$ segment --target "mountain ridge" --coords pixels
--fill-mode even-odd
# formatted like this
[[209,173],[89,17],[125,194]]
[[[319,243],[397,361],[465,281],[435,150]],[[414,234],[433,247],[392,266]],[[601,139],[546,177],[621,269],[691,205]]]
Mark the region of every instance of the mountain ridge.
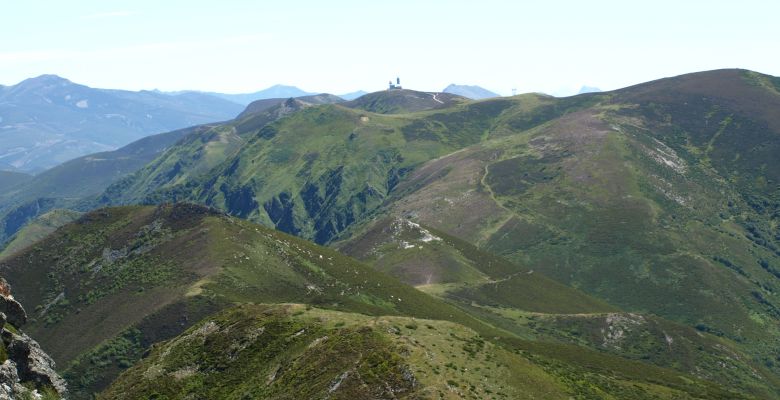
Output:
[[[773,77],[741,70],[718,70],[660,80],[615,91],[562,98],[532,95],[477,101],[458,101],[452,107],[413,109],[391,106],[387,99],[404,98],[404,91],[375,93],[382,102],[367,101],[305,108],[256,131],[249,144],[202,177],[143,198],[150,202],[193,200],[322,243],[368,234],[378,217],[409,218],[415,223],[458,238],[520,266],[542,273],[630,312],[650,312],[680,324],[720,336],[772,369],[771,355],[777,306],[775,272],[780,270],[776,225],[776,159],[771,156],[778,143],[779,97]],[[446,297],[468,298],[481,305],[510,304],[516,297],[511,279],[504,284],[460,287],[432,286]],[[393,250],[392,263],[377,261],[377,266],[400,276],[423,276],[436,271],[412,258],[410,263]],[[479,279],[465,263],[458,279]],[[366,170],[364,159],[383,160]],[[458,260],[457,252],[441,250]],[[441,218],[444,209],[451,218]]]
[[476,85],[458,85],[453,83],[447,86],[442,92],[454,94],[469,98],[473,100],[479,100],[497,97],[500,97],[500,95]]
[[290,99],[294,99],[302,103],[309,105],[334,104],[344,102],[345,100],[338,96],[325,93],[319,94],[285,98],[273,98],[256,100],[249,104],[242,113],[238,115],[238,119],[245,117],[251,114],[267,110],[284,102]]
[[0,246],[9,240],[30,221],[45,213],[57,208],[79,211],[88,211],[94,202],[94,197],[101,194],[109,186],[116,181],[140,169],[177,142],[192,133],[208,130],[210,125],[203,125],[145,137],[116,150],[109,152],[92,154],[71,160],[37,175],[23,178],[22,182],[10,186],[0,196]]
[[[306,303],[315,308],[341,304],[339,320],[355,321],[354,312],[420,318],[421,303],[433,313],[424,317],[457,322],[539,367],[571,397],[647,398],[648,394],[700,398],[779,398],[780,368],[775,360],[780,336],[780,285],[780,192],[776,152],[780,143],[780,79],[746,70],[716,70],[663,79],[614,91],[561,98],[532,94],[476,101],[424,92],[389,90],[347,103],[312,105],[297,99],[270,102],[235,120],[190,133],[143,168],[108,187],[99,204],[158,204],[157,208],[132,206],[97,210],[11,258],[10,274],[39,306],[36,324],[60,325],[60,333],[71,335],[93,313],[75,313],[78,304],[113,310],[109,282],[120,282],[131,301],[149,301],[162,292],[180,299],[133,315],[131,328],[116,326],[74,350],[62,348],[42,331],[41,341],[56,355],[73,361],[68,377],[89,376],[97,378],[81,387],[85,392],[110,385],[109,379],[138,361],[145,347],[173,337],[180,344],[196,337],[183,329],[201,319],[199,330],[230,302]],[[317,277],[337,276],[336,282],[351,276],[327,264],[328,256],[364,275],[360,294],[344,301]],[[239,217],[336,248],[360,261],[236,218]],[[135,267],[148,272],[148,284],[120,274]],[[160,351],[151,364],[142,361],[134,372],[165,364]],[[143,374],[128,372],[122,384],[144,384]],[[173,316],[187,315],[188,323],[167,331]],[[192,269],[217,265],[223,272],[205,276]],[[184,281],[154,281],[156,274],[173,273]],[[174,266],[144,258],[150,248]],[[110,278],[69,281],[71,274],[95,277],[118,273]],[[173,379],[186,365],[172,363],[166,379]],[[206,237],[225,251],[196,245]],[[415,338],[414,328],[398,329],[400,336]],[[172,244],[178,239],[193,247],[190,253]],[[301,322],[286,316],[273,320],[285,325]],[[216,357],[207,346],[195,348],[205,357]],[[66,280],[66,301],[56,300]],[[387,300],[391,290],[404,301]],[[261,370],[274,370],[275,364],[259,364]],[[366,283],[386,276],[380,286]],[[251,336],[229,338],[239,344]],[[110,356],[119,348],[127,357]],[[212,209],[181,203],[196,202]]]
[[378,92],[369,93],[359,97],[354,100],[346,102],[342,105],[349,108],[355,108],[380,114],[399,114],[445,108],[467,98],[454,94],[446,93],[423,92],[407,89],[392,89]]
[[[255,101],[274,98],[282,98],[299,97],[315,95],[318,93],[304,91],[295,86],[277,84],[255,92],[231,94],[216,92],[193,92],[196,93],[202,93],[221,98],[241,105],[246,106]],[[185,94],[192,91],[184,91]]]
[[[162,384],[195,360],[168,357],[164,354],[203,354],[203,365],[171,382],[195,376],[229,379],[218,371],[252,374],[238,358],[230,357],[219,363],[226,369],[210,368],[215,357],[260,354],[270,350],[288,360],[297,360],[298,350],[278,346],[300,337],[306,349],[327,349],[333,343],[343,343],[346,348],[363,348],[351,331],[384,337],[367,348],[387,349],[386,356],[409,367],[424,386],[470,388],[453,381],[480,382],[488,371],[467,373],[476,362],[481,364],[500,354],[501,363],[488,365],[502,371],[511,364],[512,373],[498,380],[515,385],[518,393],[539,390],[539,384],[563,399],[574,393],[588,393],[593,388],[626,398],[640,398],[649,391],[659,395],[668,392],[711,398],[740,398],[744,396],[695,377],[582,348],[518,339],[512,334],[485,323],[459,308],[423,293],[332,250],[195,205],[181,204],[152,207],[136,206],[96,210],[65,226],[43,241],[2,262],[0,268],[18,288],[19,299],[33,311],[28,327],[57,361],[64,364],[72,398],[89,398],[93,392],[107,388],[111,396],[132,396],[124,384],[139,390],[185,390],[176,384]],[[448,354],[450,368],[433,359],[426,364],[408,358],[410,353],[425,355],[425,347],[385,348],[383,340],[406,342],[404,337],[417,339],[440,355]],[[262,357],[250,363],[284,381],[285,372]],[[237,389],[235,385],[215,385],[214,396]],[[571,377],[599,377],[583,387]],[[166,364],[164,375],[140,373]],[[581,357],[564,368],[555,365],[567,357]],[[193,340],[204,334],[216,342]],[[455,369],[430,375],[431,369]],[[371,391],[384,386],[369,383]],[[120,372],[115,388],[109,385]],[[532,375],[518,382],[517,376]],[[252,305],[271,302],[277,305]]]

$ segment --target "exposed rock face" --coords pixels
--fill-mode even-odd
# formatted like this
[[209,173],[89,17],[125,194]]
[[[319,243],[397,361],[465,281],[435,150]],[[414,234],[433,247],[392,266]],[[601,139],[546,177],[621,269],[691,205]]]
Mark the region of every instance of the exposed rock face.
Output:
[[10,287],[4,278],[0,277],[0,312],[4,314],[3,322],[7,321],[16,327],[20,327],[26,323],[27,319],[26,313],[21,304],[16,301],[11,294]]
[[27,317],[23,307],[13,298],[9,285],[4,279],[0,278],[0,334],[0,347],[3,351],[0,367],[0,400],[20,398],[24,396],[35,398],[39,398],[39,391],[55,392],[64,398],[67,391],[65,382],[54,370],[54,361],[42,350],[38,344],[28,336],[16,330],[26,322]]

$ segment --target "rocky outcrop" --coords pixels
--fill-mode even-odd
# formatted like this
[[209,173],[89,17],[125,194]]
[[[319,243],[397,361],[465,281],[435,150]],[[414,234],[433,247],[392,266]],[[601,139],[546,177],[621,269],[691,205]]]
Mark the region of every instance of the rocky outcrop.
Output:
[[0,278],[0,336],[0,362],[0,400],[23,398],[40,398],[40,392],[56,393],[63,398],[67,392],[65,381],[54,371],[54,361],[40,347],[37,342],[18,330],[26,321],[27,316],[21,304],[16,301],[11,294],[10,286],[4,279]]
[[16,327],[20,327],[26,323],[27,319],[26,313],[21,304],[16,301],[11,294],[10,287],[6,281],[0,276],[0,313],[4,314],[3,322],[7,321]]

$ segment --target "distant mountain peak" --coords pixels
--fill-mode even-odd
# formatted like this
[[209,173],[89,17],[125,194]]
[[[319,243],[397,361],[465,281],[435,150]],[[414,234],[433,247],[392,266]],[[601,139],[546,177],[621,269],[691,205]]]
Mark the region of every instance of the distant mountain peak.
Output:
[[279,84],[275,84],[264,90],[273,89],[287,89],[302,90],[297,87],[292,85]]
[[73,82],[69,80],[53,74],[44,74],[39,76],[31,78],[26,79],[16,85],[16,86],[21,87],[40,87],[60,85],[63,86],[73,84]]
[[245,110],[240,114],[238,118],[242,118],[252,114],[270,110],[275,107],[281,109],[276,113],[279,115],[285,115],[311,105],[329,104],[345,102],[343,98],[333,95],[324,93],[321,94],[297,97],[281,98],[255,100],[247,106]]
[[356,99],[364,95],[368,94],[369,93],[363,90],[359,90],[357,91],[356,91],[339,95],[339,97],[343,98],[343,99],[348,101]]
[[63,84],[69,84],[74,83],[67,79],[54,74],[44,74],[27,80],[31,81],[54,84],[60,83]]
[[580,89],[578,93],[578,94],[591,93],[595,93],[602,92],[602,90],[596,87],[589,86],[585,85],[583,85]]
[[308,96],[317,94],[318,93],[308,92],[303,90],[295,86],[277,84],[256,92],[250,93],[230,94],[214,92],[206,92],[208,94],[222,98],[239,104],[246,105],[258,100],[297,97]]
[[472,99],[476,100],[497,97],[501,96],[479,86],[473,85],[465,85],[451,84],[442,91],[445,93],[449,93],[458,95]]
[[0,168],[31,172],[40,172],[63,162],[91,153],[111,150],[152,134],[204,123],[232,118],[242,110],[240,105],[210,96],[171,96],[149,91],[136,92],[121,90],[92,88],[52,74],[46,74],[26,79],[18,84],[0,89],[0,114],[4,128],[0,151],[4,156],[0,163]]

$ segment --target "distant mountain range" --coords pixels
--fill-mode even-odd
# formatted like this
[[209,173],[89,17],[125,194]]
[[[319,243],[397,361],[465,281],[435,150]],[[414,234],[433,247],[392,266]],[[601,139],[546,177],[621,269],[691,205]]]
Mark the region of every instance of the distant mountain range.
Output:
[[484,99],[489,98],[500,97],[500,95],[483,88],[479,86],[471,85],[461,85],[451,84],[442,91],[445,93],[455,94],[461,96],[476,100]]
[[348,101],[356,99],[363,96],[364,95],[368,94],[368,92],[362,90],[358,90],[358,91],[348,93],[340,95],[337,96],[343,99]]
[[[282,99],[304,97],[316,95],[324,93],[310,92],[306,91],[294,86],[282,85],[278,84],[256,92],[248,93],[231,94],[216,92],[208,92],[188,91],[166,92],[164,93],[177,95],[188,93],[197,93],[209,95],[221,98],[245,106],[259,100],[276,99]],[[344,100],[352,100],[369,93],[362,90],[356,91],[336,96]]]
[[[234,102],[235,103],[243,105],[247,105],[257,100],[276,98],[285,98],[307,96],[317,94],[312,92],[307,92],[296,87],[284,85],[275,85],[266,89],[251,93],[237,94],[229,94],[214,92],[205,92],[204,94],[210,95]],[[193,92],[185,92],[189,94]]]
[[[160,92],[172,95],[191,94],[195,93],[209,95],[227,100],[242,105],[248,105],[259,100],[297,98],[311,96],[322,93],[310,92],[306,91],[294,86],[282,85],[278,84],[256,92],[237,94],[231,94],[216,92],[183,91],[169,92]],[[500,97],[500,95],[476,85],[461,85],[451,84],[445,88],[442,92],[452,94],[476,100],[489,98]],[[344,100],[349,101],[359,98],[370,93],[363,90],[356,91],[337,95],[336,96]]]
[[199,124],[234,118],[243,109],[241,105],[203,93],[186,93],[172,95],[149,91],[136,92],[119,90],[96,89],[75,83],[55,75],[44,75],[29,79],[13,86],[0,86],[0,169],[36,173],[83,155],[112,150],[146,136]]
[[[173,94],[177,95],[187,93],[197,93],[210,95],[234,102],[243,105],[247,105],[258,100],[295,98],[311,96],[319,93],[305,91],[295,86],[279,85],[275,85],[265,89],[253,93],[235,94],[230,94],[215,92],[197,92],[189,91],[167,92],[167,94]],[[457,95],[476,100],[489,98],[500,97],[500,95],[476,85],[461,85],[451,84],[445,88],[442,92]],[[344,100],[349,101],[359,98],[370,93],[362,90],[336,95]]]
[[602,92],[602,90],[596,87],[586,86],[582,86],[578,93],[578,94],[591,93],[595,93]]

